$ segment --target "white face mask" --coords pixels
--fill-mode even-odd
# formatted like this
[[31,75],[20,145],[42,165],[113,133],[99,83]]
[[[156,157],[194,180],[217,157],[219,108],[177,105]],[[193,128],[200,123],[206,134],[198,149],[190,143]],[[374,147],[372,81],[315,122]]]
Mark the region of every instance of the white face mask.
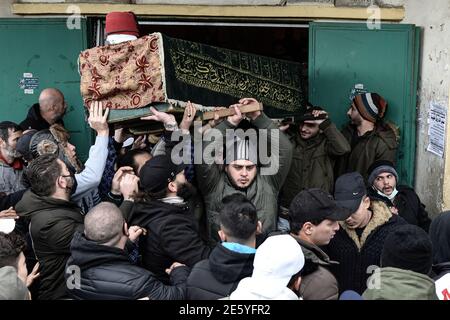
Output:
[[398,191],[395,187],[390,195],[387,195],[383,193],[377,189],[376,190],[378,194],[384,197],[386,197],[390,200],[392,201],[398,193]]

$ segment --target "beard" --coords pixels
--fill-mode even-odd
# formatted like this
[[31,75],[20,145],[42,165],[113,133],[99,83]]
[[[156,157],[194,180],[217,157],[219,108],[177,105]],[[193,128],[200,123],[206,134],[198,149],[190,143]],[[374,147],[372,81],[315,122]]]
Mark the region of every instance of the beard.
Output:
[[14,149],[9,145],[6,145],[6,148],[4,150],[7,157],[11,159],[15,159],[20,157],[21,155]]
[[190,183],[188,182],[186,182],[179,186],[179,187],[177,191],[177,196],[185,200],[186,201],[197,195],[197,191],[195,187]]

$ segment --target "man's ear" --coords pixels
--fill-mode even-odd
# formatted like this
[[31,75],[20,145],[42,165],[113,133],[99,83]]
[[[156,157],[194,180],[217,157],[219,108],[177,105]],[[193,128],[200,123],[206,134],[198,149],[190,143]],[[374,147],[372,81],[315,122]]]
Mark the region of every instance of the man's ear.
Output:
[[67,182],[65,178],[61,176],[59,176],[56,181],[55,184],[61,188],[66,189],[67,187]]
[[222,229],[220,229],[219,231],[218,229],[218,234],[222,242],[226,242],[227,238],[225,233],[224,233]]
[[258,220],[256,230],[256,235],[262,234],[262,222]]
[[123,231],[125,235],[126,236],[128,237],[129,236],[128,227],[127,223],[125,222],[124,221],[123,227]]
[[371,202],[369,197],[367,196],[366,195],[363,201],[364,202],[364,206],[367,210],[370,206]]
[[178,188],[177,187],[176,183],[174,182],[176,181],[171,181],[170,183],[169,181],[168,188],[171,193],[176,193]]
[[312,233],[314,229],[314,225],[310,222],[305,222],[302,227],[303,232],[308,236],[312,235]]

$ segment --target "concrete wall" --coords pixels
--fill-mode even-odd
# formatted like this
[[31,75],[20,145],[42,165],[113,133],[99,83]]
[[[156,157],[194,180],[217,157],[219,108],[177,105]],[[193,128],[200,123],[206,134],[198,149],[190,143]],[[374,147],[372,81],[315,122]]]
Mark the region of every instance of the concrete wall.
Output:
[[[439,213],[443,208],[443,200],[445,193],[449,194],[450,190],[443,190],[445,166],[450,167],[450,163],[445,163],[444,159],[426,151],[428,140],[428,127],[427,120],[430,101],[438,102],[448,109],[450,78],[449,66],[450,34],[450,2],[446,0],[423,1],[419,0],[406,0],[405,5],[406,16],[403,22],[414,24],[422,28],[422,40],[420,78],[418,93],[418,112],[417,135],[416,164],[416,190],[432,215]],[[450,121],[450,111],[446,120]],[[446,153],[450,152],[447,147]]]
[[16,1],[12,0],[3,0],[1,1],[0,2],[0,17],[8,18],[9,17],[17,17],[17,16],[12,14],[11,8],[11,4]]

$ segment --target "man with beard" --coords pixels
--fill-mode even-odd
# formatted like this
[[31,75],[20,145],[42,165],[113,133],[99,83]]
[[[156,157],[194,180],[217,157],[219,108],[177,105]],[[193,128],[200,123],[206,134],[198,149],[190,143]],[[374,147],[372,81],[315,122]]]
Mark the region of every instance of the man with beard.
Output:
[[41,93],[39,97],[39,102],[30,107],[29,111],[25,120],[20,123],[20,127],[24,130],[33,129],[38,130],[48,129],[52,125],[56,123],[60,124],[64,126],[62,119],[65,114],[67,107],[63,93],[59,90],[55,88],[46,88]]
[[416,225],[428,232],[431,221],[425,208],[425,205],[421,203],[420,199],[414,189],[404,185],[397,185],[398,179],[398,174],[394,167],[393,163],[387,160],[377,160],[369,168],[368,175],[369,194],[375,194],[383,198],[392,212],[399,215],[409,223]]
[[398,130],[394,125],[383,121],[384,116],[387,109],[387,102],[378,93],[359,93],[356,96],[350,95],[351,105],[347,112],[350,121],[342,131],[343,134],[349,143],[351,147],[350,153],[338,159],[336,166],[337,176],[354,171],[359,172],[367,180],[367,169],[374,161],[382,159],[395,162],[398,145]]
[[0,122],[0,193],[4,193],[6,195],[26,188],[22,183],[23,163],[16,150],[16,145],[18,140],[22,135],[22,129],[15,123],[8,121]]
[[[262,223],[262,233],[258,238],[258,243],[270,232],[276,230],[277,224],[278,202],[278,194],[289,170],[292,156],[292,146],[287,136],[281,132],[276,124],[261,111],[256,111],[245,114],[250,120],[250,124],[261,131],[267,133],[267,140],[261,141],[259,145],[271,143],[270,167],[278,164],[274,173],[270,174],[262,174],[262,168],[258,167],[259,163],[257,146],[250,140],[245,139],[226,142],[227,147],[225,167],[217,163],[207,151],[212,149],[210,144],[204,146],[203,163],[196,166],[197,176],[199,187],[204,197],[207,216],[209,240],[213,243],[219,242],[218,234],[219,226],[217,217],[223,206],[221,200],[225,197],[234,193],[241,193],[255,205],[258,214],[258,218]],[[244,115],[240,111],[239,107],[246,105],[258,107],[260,103],[252,98],[243,98],[236,104],[229,107],[234,109],[234,115],[230,116],[215,127],[205,133],[204,141],[211,141],[215,139],[211,144],[219,149],[222,145],[222,140],[214,138],[218,132],[225,138],[228,130],[235,130],[243,119]],[[272,134],[278,130],[278,138],[273,139]],[[259,135],[261,140],[263,135]]]
[[[140,171],[140,194],[135,200],[135,204],[129,220],[129,225],[137,225],[147,229],[147,235],[141,237],[139,246],[142,256],[142,262],[144,267],[154,273],[157,278],[168,285],[169,279],[165,271],[176,261],[191,267],[198,262],[208,257],[211,249],[200,239],[192,211],[186,201],[195,194],[195,189],[186,179],[184,174],[185,164],[176,165],[171,158],[172,149],[177,142],[171,139],[172,133],[178,129],[174,116],[152,108],[153,115],[145,119],[163,122],[165,129],[164,135],[165,147],[165,153],[155,156],[146,162]],[[194,111],[188,115],[193,119]]]
[[38,299],[48,300],[59,299],[66,297],[66,283],[64,279],[65,265],[70,255],[70,244],[76,230],[83,232],[83,217],[78,206],[69,200],[75,186],[75,177],[68,169],[65,163],[54,154],[45,154],[32,161],[26,170],[26,174],[31,187],[25,194],[16,207],[17,214],[23,219],[30,221],[29,231],[31,236],[34,251],[40,265],[40,283],[38,291]]

